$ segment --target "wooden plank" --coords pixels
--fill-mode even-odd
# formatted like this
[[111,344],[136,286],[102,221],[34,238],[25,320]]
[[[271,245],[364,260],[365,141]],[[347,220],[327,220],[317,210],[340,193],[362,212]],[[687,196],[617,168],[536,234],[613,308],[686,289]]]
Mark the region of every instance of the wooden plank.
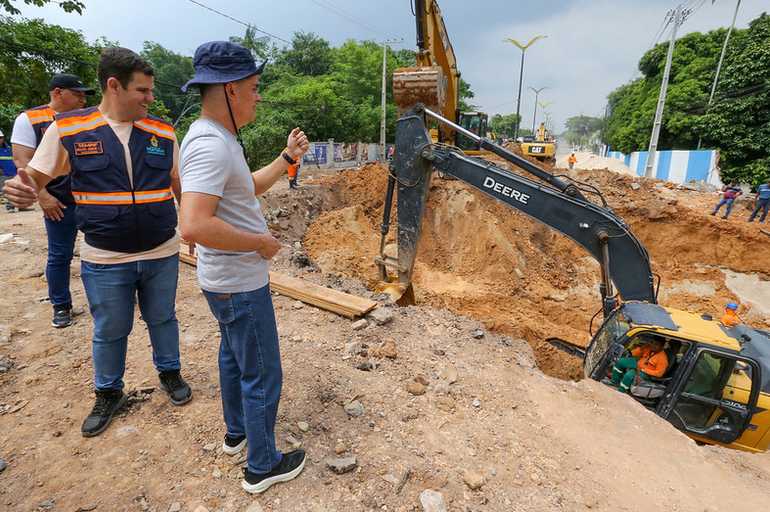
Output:
[[[271,290],[281,294],[338,314],[350,318],[354,318],[362,316],[374,309],[378,305],[374,301],[315,284],[305,280],[274,272],[269,272]],[[196,267],[197,261],[194,249],[195,245],[183,240],[180,245],[179,259],[183,262]]]

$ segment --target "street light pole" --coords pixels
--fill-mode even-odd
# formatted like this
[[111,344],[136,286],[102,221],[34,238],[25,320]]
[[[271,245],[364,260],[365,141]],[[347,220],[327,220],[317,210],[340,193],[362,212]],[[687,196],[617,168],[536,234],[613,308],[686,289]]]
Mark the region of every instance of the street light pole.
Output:
[[386,149],[386,97],[387,59],[387,52],[388,44],[391,44],[401,42],[398,40],[387,40],[383,42],[382,73],[381,102],[380,144],[380,160],[384,162],[387,160]]
[[533,118],[532,133],[533,134],[535,133],[536,121],[538,101],[538,97],[540,92],[548,88],[544,86],[538,89],[532,88],[534,87],[530,87],[528,88],[534,92],[535,92],[535,102]]
[[507,38],[503,41],[513,44],[522,51],[521,60],[520,71],[517,100],[516,123],[514,134],[514,140],[518,137],[518,133],[520,125],[520,117],[521,95],[523,80],[524,58],[526,50],[539,39],[542,39],[548,37],[545,35],[537,35],[525,44],[511,38]]

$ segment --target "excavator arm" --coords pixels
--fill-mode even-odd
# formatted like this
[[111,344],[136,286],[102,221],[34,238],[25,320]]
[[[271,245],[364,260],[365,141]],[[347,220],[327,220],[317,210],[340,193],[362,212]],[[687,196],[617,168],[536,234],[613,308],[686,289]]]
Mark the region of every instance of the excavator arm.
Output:
[[[398,120],[396,132],[396,147],[389,180],[382,234],[381,255],[377,259],[382,279],[388,279],[387,266],[397,266],[397,282],[406,302],[414,300],[411,289],[412,275],[431,178],[434,168],[465,182],[491,197],[525,214],[575,241],[600,263],[602,271],[601,289],[604,313],[608,314],[616,305],[613,283],[623,300],[637,300],[656,303],[652,274],[647,251],[625,223],[607,207],[597,205],[587,200],[577,184],[554,175],[486,139],[477,138],[482,148],[491,151],[529,173],[539,181],[515,174],[486,160],[466,156],[454,147],[432,143],[425,125],[426,114],[468,136],[474,135],[419,105]],[[398,255],[396,259],[384,255],[384,239],[388,231],[392,197],[397,183]]]
[[[396,104],[403,109],[410,108],[419,103],[439,112],[447,119],[456,120],[458,115],[460,75],[455,54],[450,41],[440,9],[436,0],[414,0],[414,12],[416,27],[417,50],[416,55],[416,67],[396,69],[393,76],[393,91]],[[441,140],[453,140],[452,130],[447,126],[442,126]]]

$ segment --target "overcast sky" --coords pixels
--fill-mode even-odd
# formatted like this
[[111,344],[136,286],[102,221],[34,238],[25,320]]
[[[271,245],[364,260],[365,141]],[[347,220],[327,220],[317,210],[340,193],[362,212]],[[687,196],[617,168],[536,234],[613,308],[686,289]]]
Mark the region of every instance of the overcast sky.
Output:
[[[549,37],[535,43],[526,53],[522,99],[523,126],[531,126],[535,96],[527,87],[549,87],[540,94],[540,102],[553,102],[548,108],[559,132],[566,118],[577,114],[602,115],[608,92],[634,77],[640,56],[651,46],[667,12],[678,4],[673,0],[554,0],[542,2],[501,0],[440,0],[440,5],[462,74],[476,94],[473,102],[490,114],[515,112],[521,51],[502,40],[508,36],[523,42],[540,33]],[[127,3],[108,0],[84,0],[86,8],[83,16],[65,13],[56,7],[37,8],[25,6],[18,0],[24,17],[40,17],[49,22],[80,30],[90,41],[102,36],[138,51],[145,40],[155,41],[175,51],[191,55],[201,42],[242,34],[244,27],[233,21],[205,10],[188,0],[133,0]],[[348,39],[402,39],[401,48],[415,48],[415,29],[409,0],[199,0],[206,4],[286,40],[296,31],[314,32],[336,45]],[[695,9],[679,32],[705,31],[729,25],[736,0],[683,0]],[[745,28],[749,21],[770,8],[768,0],[743,0],[737,24]]]

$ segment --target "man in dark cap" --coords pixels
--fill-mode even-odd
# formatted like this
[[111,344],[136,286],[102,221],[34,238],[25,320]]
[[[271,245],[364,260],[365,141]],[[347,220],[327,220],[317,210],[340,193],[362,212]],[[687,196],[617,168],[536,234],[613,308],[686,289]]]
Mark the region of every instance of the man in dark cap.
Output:
[[[75,217],[75,202],[71,193],[70,180],[68,176],[62,176],[51,181],[38,195],[38,202],[43,212],[48,241],[46,276],[50,301],[53,307],[52,326],[58,328],[68,327],[72,322],[72,301],[70,291],[70,268],[77,232]],[[49,103],[28,110],[20,114],[15,121],[11,138],[14,162],[18,169],[24,169],[32,159],[41,141],[46,130],[54,120],[54,115],[82,108],[86,105],[86,95],[94,95],[94,90],[85,86],[78,76],[70,74],[55,74],[49,84]]]
[[219,354],[220,382],[226,433],[222,449],[226,454],[235,455],[248,444],[247,464],[241,486],[249,493],[261,493],[275,483],[289,481],[301,472],[306,462],[303,449],[281,454],[276,447],[274,432],[282,382],[279,342],[268,280],[268,262],[281,248],[280,243],[270,234],[256,197],[266,192],[309,148],[307,137],[298,127],[291,130],[284,150],[269,164],[254,172],[250,171],[239,135],[240,128],[254,120],[256,106],[260,99],[258,87],[263,65],[257,65],[247,48],[228,42],[210,42],[199,46],[194,55],[195,76],[183,87],[198,86],[202,97],[201,117],[192,124],[181,146],[180,169],[182,188],[180,227],[183,238],[197,244],[197,271],[200,285],[222,333]]

